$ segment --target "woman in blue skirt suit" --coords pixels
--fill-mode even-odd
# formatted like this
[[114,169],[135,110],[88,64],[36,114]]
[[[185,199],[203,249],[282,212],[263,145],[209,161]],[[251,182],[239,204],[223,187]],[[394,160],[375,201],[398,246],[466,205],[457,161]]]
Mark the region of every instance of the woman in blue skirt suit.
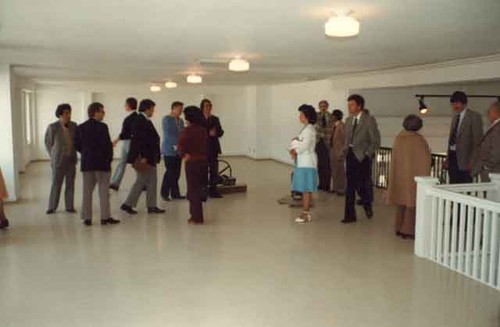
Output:
[[301,215],[294,220],[298,223],[303,223],[310,222],[312,218],[310,210],[312,197],[312,193],[317,191],[318,184],[317,173],[317,156],[315,151],[316,139],[316,131],[314,125],[316,123],[317,117],[314,107],[310,105],[302,104],[298,110],[300,113],[299,119],[304,126],[299,134],[292,140],[289,151],[295,162],[292,184],[292,191],[303,193],[303,211]]

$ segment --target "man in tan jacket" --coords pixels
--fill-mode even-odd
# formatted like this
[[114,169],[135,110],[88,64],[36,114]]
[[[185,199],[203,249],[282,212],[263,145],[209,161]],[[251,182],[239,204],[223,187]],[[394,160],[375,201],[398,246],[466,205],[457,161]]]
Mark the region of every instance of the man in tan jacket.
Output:
[[489,128],[486,132],[480,143],[475,157],[472,174],[476,176],[480,174],[482,182],[490,182],[489,173],[500,173],[500,102],[497,101],[490,106],[487,115],[488,119],[491,124]]

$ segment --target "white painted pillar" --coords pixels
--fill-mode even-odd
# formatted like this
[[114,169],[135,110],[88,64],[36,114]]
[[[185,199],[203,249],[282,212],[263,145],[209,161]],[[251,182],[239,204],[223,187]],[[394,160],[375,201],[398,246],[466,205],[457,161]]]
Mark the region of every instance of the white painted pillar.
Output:
[[439,182],[438,178],[428,177],[416,177],[415,180],[417,184],[416,214],[415,238],[414,249],[414,254],[419,257],[428,258],[430,255],[431,229],[432,202],[432,198],[427,195],[427,190],[435,187]]
[[496,190],[493,194],[493,192],[490,192],[489,199],[496,202],[500,202],[500,174],[496,174],[492,173],[488,175],[490,176],[491,182],[495,184],[496,188]]

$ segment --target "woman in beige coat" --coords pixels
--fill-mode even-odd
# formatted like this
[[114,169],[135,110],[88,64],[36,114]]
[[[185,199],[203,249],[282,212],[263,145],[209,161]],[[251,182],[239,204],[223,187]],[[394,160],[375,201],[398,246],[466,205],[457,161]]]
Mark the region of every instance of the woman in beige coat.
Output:
[[8,195],[2,172],[0,168],[0,229],[3,229],[8,227],[9,226],[9,222],[5,215],[4,210],[4,200]]
[[397,209],[395,225],[395,231],[396,235],[406,238],[414,239],[415,229],[416,186],[415,176],[426,176],[430,175],[431,165],[431,153],[427,142],[422,135],[418,133],[423,124],[421,119],[415,115],[410,115],[405,118],[403,124],[404,130],[399,133],[396,138],[393,145],[387,197],[389,203],[397,205]]
[[332,174],[332,193],[335,193],[340,196],[344,195],[346,184],[345,161],[344,146],[345,148],[345,130],[343,120],[343,113],[339,110],[334,110],[332,114],[333,117],[332,136],[330,144],[330,162]]

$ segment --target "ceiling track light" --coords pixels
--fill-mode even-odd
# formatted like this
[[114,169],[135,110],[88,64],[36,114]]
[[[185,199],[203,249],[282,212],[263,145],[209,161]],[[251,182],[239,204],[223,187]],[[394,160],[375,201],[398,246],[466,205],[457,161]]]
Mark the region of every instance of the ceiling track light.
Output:
[[154,84],[150,86],[150,91],[153,92],[159,92],[163,89],[162,88],[160,85]]
[[[450,98],[450,95],[444,94],[415,94],[415,97],[419,99],[419,110],[421,114],[426,114],[430,110],[428,106],[425,104],[424,99],[425,97],[430,98],[428,97],[435,98]],[[468,98],[494,98],[500,101],[500,95],[467,95]]]
[[331,37],[351,37],[359,34],[360,28],[360,22],[353,17],[349,15],[349,12],[339,12],[334,16],[329,19],[325,24],[325,35]]
[[202,76],[195,74],[189,74],[186,79],[187,83],[194,84],[198,84],[202,83]]
[[429,109],[425,103],[424,101],[424,97],[422,95],[419,100],[419,110],[420,114],[425,115],[429,110]]
[[232,59],[229,63],[228,67],[230,71],[237,72],[245,72],[249,70],[250,66],[249,62],[243,59],[239,58]]
[[168,81],[165,83],[165,87],[168,89],[172,89],[177,87],[177,83],[172,81]]

